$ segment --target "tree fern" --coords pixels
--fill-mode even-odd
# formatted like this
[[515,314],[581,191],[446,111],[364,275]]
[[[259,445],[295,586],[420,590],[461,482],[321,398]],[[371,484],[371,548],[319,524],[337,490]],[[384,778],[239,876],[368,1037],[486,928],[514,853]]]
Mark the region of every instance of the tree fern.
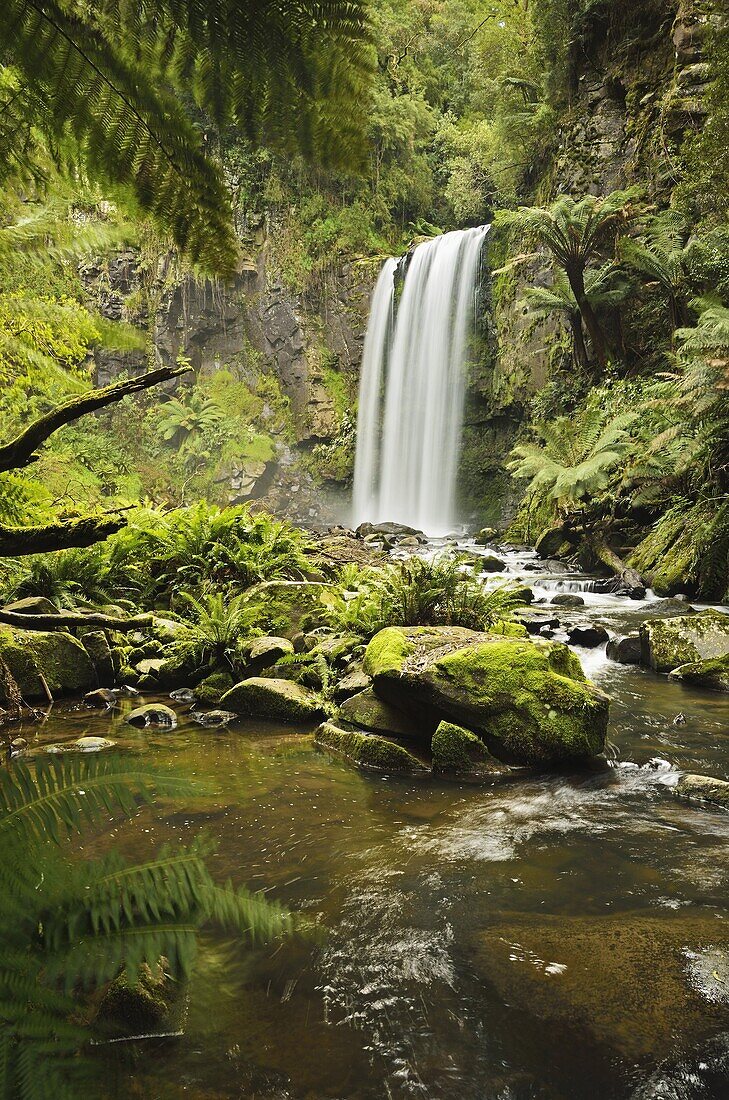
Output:
[[90,1035],[79,1023],[78,990],[92,990],[123,971],[132,982],[143,965],[154,965],[164,955],[176,976],[184,978],[194,964],[198,929],[210,922],[232,931],[242,942],[259,942],[292,929],[291,916],[259,895],[214,882],[204,864],[212,843],[203,837],[179,850],[167,847],[145,863],[128,867],[117,852],[96,861],[68,859],[64,842],[68,836],[113,815],[132,815],[140,799],[148,803],[157,793],[180,797],[196,787],[169,775],[161,775],[134,759],[114,756],[85,757],[69,755],[38,759],[34,768],[18,762],[0,774],[0,912],[3,942],[0,954],[0,1096],[10,1100],[78,1096],[83,1090],[84,1061],[77,1056]]
[[597,495],[609,485],[613,471],[627,457],[632,445],[629,430],[635,419],[635,413],[621,414],[607,421],[604,409],[594,404],[582,410],[580,416],[563,416],[539,427],[543,442],[518,444],[512,451],[513,457],[508,466],[514,477],[531,479],[527,492],[554,499],[563,512],[567,512],[577,504]]
[[97,178],[130,186],[139,204],[170,231],[177,245],[209,269],[229,273],[235,268],[236,244],[222,170],[211,155],[207,137],[188,117],[172,87],[194,101],[220,125],[235,125],[325,161],[350,162],[361,147],[364,101],[362,93],[369,66],[363,0],[318,0],[185,2],[181,0],[127,0],[121,8],[103,3],[95,13],[78,0],[5,0],[0,13],[0,63],[19,74],[0,86],[0,161],[6,174],[15,169],[38,176],[37,134],[43,134],[51,153],[71,136],[84,165]]

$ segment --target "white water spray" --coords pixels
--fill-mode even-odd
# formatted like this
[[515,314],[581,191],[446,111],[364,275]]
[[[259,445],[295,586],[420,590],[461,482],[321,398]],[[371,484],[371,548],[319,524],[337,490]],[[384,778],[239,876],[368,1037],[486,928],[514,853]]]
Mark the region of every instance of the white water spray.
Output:
[[395,520],[437,535],[451,529],[454,521],[456,477],[461,438],[468,339],[473,328],[478,270],[481,250],[488,226],[444,234],[415,248],[406,272],[401,296],[395,311],[394,275],[397,264],[391,259],[383,268],[373,296],[363,356],[358,417],[353,509],[355,522]]

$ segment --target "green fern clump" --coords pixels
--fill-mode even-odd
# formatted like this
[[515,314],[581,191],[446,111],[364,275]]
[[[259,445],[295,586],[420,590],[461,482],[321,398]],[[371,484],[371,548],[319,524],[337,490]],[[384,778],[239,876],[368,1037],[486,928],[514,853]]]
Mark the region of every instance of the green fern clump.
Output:
[[292,929],[292,919],[284,910],[257,894],[215,883],[204,864],[213,847],[204,837],[180,849],[165,847],[143,864],[129,865],[115,852],[97,861],[69,857],[68,837],[112,816],[133,816],[140,800],[148,804],[158,795],[177,797],[193,794],[195,786],[129,758],[111,755],[94,757],[68,755],[37,759],[33,767],[17,761],[0,775],[0,923],[2,939],[0,966],[0,1095],[8,1100],[71,1099],[82,1092],[86,1064],[79,1056],[92,1034],[80,1024],[79,993],[89,993],[123,973],[133,983],[143,967],[155,967],[162,956],[177,979],[184,979],[194,966],[199,928],[214,923],[250,943],[258,943]]

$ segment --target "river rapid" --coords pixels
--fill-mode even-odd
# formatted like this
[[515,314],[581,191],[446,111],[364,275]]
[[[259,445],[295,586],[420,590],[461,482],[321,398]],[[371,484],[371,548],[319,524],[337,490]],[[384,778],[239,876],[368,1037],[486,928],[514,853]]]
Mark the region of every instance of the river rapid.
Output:
[[[682,770],[727,777],[729,770],[729,706],[725,695],[695,691],[640,668],[609,662],[602,647],[578,651],[588,676],[612,696],[607,758],[579,771],[485,786],[364,774],[316,750],[308,733],[241,721],[222,732],[201,728],[178,703],[179,727],[171,732],[133,729],[123,723],[123,709],[101,718],[72,703],[57,707],[34,734],[37,747],[87,734],[109,736],[126,750],[213,783],[216,790],[180,807],[163,801],[123,825],[113,822],[80,845],[82,858],[114,846],[140,859],[167,840],[183,844],[204,828],[220,842],[210,866],[218,876],[261,889],[309,917],[321,933],[242,953],[232,941],[206,934],[191,989],[184,1037],[98,1048],[96,1095],[101,1098],[340,1100],[727,1100],[729,1088],[729,814],[677,800],[673,788]],[[558,590],[580,591],[588,618],[621,636],[652,615],[653,596],[641,602],[597,594],[585,575],[542,572],[532,552],[505,552],[509,579],[521,576],[546,600]]]

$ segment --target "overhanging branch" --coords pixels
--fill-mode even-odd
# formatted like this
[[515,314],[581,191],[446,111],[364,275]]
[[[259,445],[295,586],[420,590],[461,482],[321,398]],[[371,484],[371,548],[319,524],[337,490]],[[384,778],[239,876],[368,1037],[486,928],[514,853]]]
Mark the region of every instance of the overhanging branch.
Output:
[[[36,449],[61,427],[89,413],[119,401],[128,395],[147,389],[191,370],[189,366],[158,368],[136,378],[126,380],[103,388],[90,391],[59,406],[34,422],[9,443],[0,446],[0,473],[24,467],[37,459]],[[0,550],[0,554],[9,554],[17,551]],[[64,545],[88,545],[88,543],[72,543]],[[25,553],[37,552],[32,550]]]

